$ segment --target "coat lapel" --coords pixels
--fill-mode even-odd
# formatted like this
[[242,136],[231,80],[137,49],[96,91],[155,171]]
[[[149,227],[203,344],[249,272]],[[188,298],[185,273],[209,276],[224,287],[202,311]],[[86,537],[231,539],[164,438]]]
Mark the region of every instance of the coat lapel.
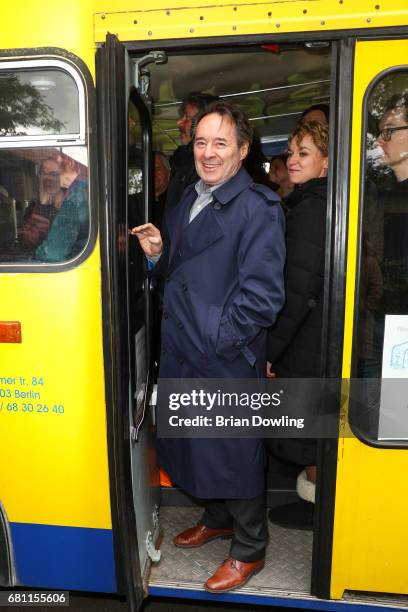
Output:
[[171,210],[166,220],[170,242],[169,262],[173,261],[174,255],[189,221],[189,213],[191,206],[197,195],[194,185],[190,185],[187,192],[178,205]]
[[186,191],[179,205],[172,210],[168,220],[170,240],[169,271],[174,269],[189,259],[202,252],[224,236],[224,231],[217,217],[219,214],[218,210],[229,203],[242,191],[248,187],[253,181],[243,167],[234,177],[214,192],[214,198],[218,211],[214,207],[214,203],[208,204],[190,224],[189,215],[191,207],[197,196],[195,186],[191,185]]

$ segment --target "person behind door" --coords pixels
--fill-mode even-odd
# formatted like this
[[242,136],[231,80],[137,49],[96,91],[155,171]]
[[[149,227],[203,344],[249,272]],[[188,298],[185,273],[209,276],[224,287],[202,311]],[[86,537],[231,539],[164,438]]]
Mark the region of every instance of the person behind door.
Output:
[[[137,236],[146,255],[157,260],[156,272],[166,275],[164,299],[160,377],[173,378],[259,378],[263,376],[267,327],[272,324],[284,302],[283,273],[285,259],[284,216],[277,195],[265,186],[255,185],[242,165],[250,147],[252,135],[248,120],[240,110],[224,103],[216,103],[198,117],[194,143],[195,164],[200,180],[186,189],[180,202],[167,216],[170,237],[164,245],[159,231],[150,224],[134,228],[131,232]],[[237,588],[263,567],[267,537],[267,530],[264,501],[264,453],[262,440],[254,439],[158,439],[158,464],[165,469],[175,483],[191,495],[205,501],[206,508],[199,524],[184,531],[175,538],[175,546],[182,548],[199,547],[218,537],[232,536],[230,556],[204,584],[208,591],[221,592]]]
[[[320,378],[325,251],[329,130],[326,123],[312,122],[299,124],[290,137],[287,163],[290,180],[296,187],[286,200],[289,211],[287,218],[287,260],[285,278],[286,302],[275,325],[268,334],[268,358],[266,372],[268,379],[277,376],[289,378]],[[271,439],[267,441],[267,448],[277,456],[306,468],[298,477],[297,490],[300,498],[298,502],[270,509],[269,517],[271,521],[289,528],[312,529],[315,491],[317,441],[309,439]]]

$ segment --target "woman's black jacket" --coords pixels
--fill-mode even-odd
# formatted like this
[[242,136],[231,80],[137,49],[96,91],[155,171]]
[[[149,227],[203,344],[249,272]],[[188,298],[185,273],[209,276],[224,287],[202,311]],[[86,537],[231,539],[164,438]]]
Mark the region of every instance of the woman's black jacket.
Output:
[[289,210],[287,221],[287,257],[285,278],[286,302],[275,324],[269,331],[267,356],[277,374],[283,377],[320,377],[323,303],[327,198],[327,178],[315,178],[296,188],[286,200]]

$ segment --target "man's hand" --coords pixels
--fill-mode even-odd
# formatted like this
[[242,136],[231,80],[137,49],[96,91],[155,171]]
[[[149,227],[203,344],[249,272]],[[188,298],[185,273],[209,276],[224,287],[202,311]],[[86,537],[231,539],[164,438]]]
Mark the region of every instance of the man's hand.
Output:
[[161,255],[163,250],[163,244],[160,232],[153,224],[149,223],[135,227],[129,231],[130,234],[135,236],[138,238],[140,245],[146,256],[151,257]]
[[267,361],[266,370],[266,377],[269,378],[276,378],[276,373],[273,371],[271,362]]

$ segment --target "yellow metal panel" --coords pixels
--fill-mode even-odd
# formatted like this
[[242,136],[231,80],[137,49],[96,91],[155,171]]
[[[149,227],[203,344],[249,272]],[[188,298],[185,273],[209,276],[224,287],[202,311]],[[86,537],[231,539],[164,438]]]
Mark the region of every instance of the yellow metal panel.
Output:
[[[406,526],[406,509],[408,505],[408,493],[404,478],[408,472],[408,450],[380,450],[369,447],[354,439],[347,438],[342,440],[339,448],[332,572],[332,596],[339,598],[345,589],[394,593],[407,593],[406,555],[408,548],[408,532]],[[408,62],[408,40],[395,41],[359,42],[356,47],[353,110],[352,153],[352,174],[351,179],[345,327],[343,373],[344,378],[350,377],[354,307],[355,267],[360,169],[360,158],[363,96],[370,82],[383,70]]]
[[[89,259],[77,268],[61,273],[27,274],[0,274],[1,299],[0,304],[0,320],[17,320],[22,322],[22,344],[0,344],[0,389],[4,392],[0,399],[0,497],[10,521],[97,528],[111,528],[102,334],[100,258],[98,244]],[[22,2],[1,2],[0,7],[0,47],[5,50],[26,49],[25,56],[29,51],[54,47],[72,52],[84,61],[93,75],[95,67],[95,45],[93,31],[94,0],[70,0],[69,5],[52,0],[26,0]],[[64,407],[64,414],[57,413],[59,405]],[[33,377],[38,381],[42,378],[43,384],[34,384]]]
[[95,45],[93,33],[93,16],[95,0],[71,0],[67,3],[58,2],[54,0],[25,0],[21,2],[4,1],[0,3],[0,49],[38,49],[56,47],[69,51],[80,57],[87,63],[92,75],[94,72],[94,65]]
[[102,0],[96,2],[95,29],[95,41],[104,42],[107,32],[115,34],[123,41],[174,39],[192,39],[201,37],[311,31],[325,31],[342,29],[367,28],[408,24],[408,8],[406,0],[383,0],[377,3],[372,0],[357,0],[353,3],[336,0],[272,0],[268,2],[246,2],[241,0],[233,3],[215,3],[211,0],[198,1],[194,0],[161,1],[155,0],[147,4],[141,0],[134,2],[124,0],[116,2],[106,2]]
[[44,524],[104,528],[111,528],[102,339],[101,290],[99,251],[97,246],[90,258],[78,268],[62,273],[34,274],[0,274],[1,293],[0,320],[17,320],[22,322],[22,344],[0,344],[0,412],[0,497],[10,521]]

